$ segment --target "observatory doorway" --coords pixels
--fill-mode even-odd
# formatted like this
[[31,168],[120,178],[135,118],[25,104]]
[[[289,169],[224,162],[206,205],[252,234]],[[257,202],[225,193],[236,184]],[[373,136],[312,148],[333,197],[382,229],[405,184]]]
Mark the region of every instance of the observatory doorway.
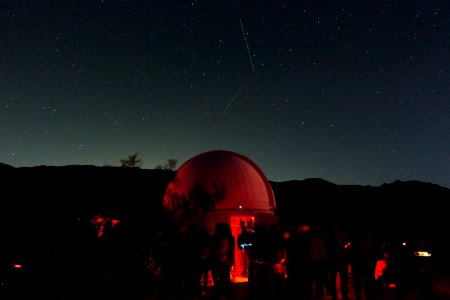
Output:
[[255,217],[251,215],[235,215],[231,217],[231,228],[233,236],[236,242],[235,251],[235,260],[234,271],[232,275],[233,282],[244,282],[248,281],[248,267],[250,263],[248,255],[248,251],[252,244],[252,240],[251,238],[254,231]]

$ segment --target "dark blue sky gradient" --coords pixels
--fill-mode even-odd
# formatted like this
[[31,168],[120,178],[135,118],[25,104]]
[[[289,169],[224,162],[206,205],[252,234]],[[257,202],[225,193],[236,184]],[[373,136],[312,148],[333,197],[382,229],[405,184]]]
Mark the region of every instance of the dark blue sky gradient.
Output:
[[[317,177],[341,184],[377,185],[396,180],[420,180],[450,187],[450,4],[446,1],[350,1],[183,1],[179,0],[149,1],[31,1],[1,1],[0,9],[0,161],[15,166],[86,164],[101,165],[119,165],[121,159],[138,152],[146,168],[152,168],[170,158],[178,158],[180,163],[199,153],[215,149],[231,150],[247,156],[258,164],[270,180],[279,181]],[[240,20],[248,43],[247,48]]]

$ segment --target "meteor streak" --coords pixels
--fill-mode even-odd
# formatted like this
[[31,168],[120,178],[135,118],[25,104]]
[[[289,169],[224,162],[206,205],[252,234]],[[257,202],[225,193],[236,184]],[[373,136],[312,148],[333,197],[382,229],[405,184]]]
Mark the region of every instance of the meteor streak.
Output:
[[237,96],[238,96],[245,85],[246,83],[246,81],[243,82],[243,83],[231,99],[229,103],[226,108],[225,108],[223,113],[226,114],[226,113],[231,106],[234,102]]
[[243,25],[241,19],[240,20],[239,19],[240,23],[240,24],[246,46],[247,50],[251,65],[253,72],[255,71],[254,66],[251,55],[250,50],[246,37]]

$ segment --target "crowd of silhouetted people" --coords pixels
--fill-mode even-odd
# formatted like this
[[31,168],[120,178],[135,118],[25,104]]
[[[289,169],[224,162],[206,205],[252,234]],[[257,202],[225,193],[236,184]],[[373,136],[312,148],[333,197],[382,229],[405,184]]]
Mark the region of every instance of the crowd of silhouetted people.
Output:
[[[326,227],[315,224],[305,224],[288,228],[276,226],[260,229],[260,236],[255,236],[255,248],[252,252],[251,261],[255,271],[249,278],[250,290],[257,299],[319,299],[327,294],[334,300],[338,299],[337,276],[339,275],[340,298],[349,300],[349,266],[352,272],[356,299],[372,299],[375,280],[375,269],[377,260],[383,257],[381,245],[372,231],[367,228],[360,228],[351,232],[347,231],[343,226],[335,225]],[[269,268],[262,268],[261,265],[267,265]]]
[[[43,238],[36,238],[35,248],[42,248],[41,252],[33,251],[36,257],[39,252],[39,265],[34,264],[29,282],[20,281],[15,291],[36,295],[45,295],[47,299],[240,299],[320,299],[325,296],[333,300],[354,298],[372,300],[377,293],[375,275],[377,261],[383,259],[384,249],[378,232],[369,226],[345,226],[341,224],[307,224],[291,225],[255,223],[250,226],[242,225],[240,235],[234,236],[228,223],[217,223],[213,234],[209,234],[206,228],[194,223],[163,223],[157,233],[148,238],[134,231],[123,222],[113,228],[113,223],[107,219],[103,224],[100,231],[87,222],[79,222],[72,228],[67,228],[54,248],[45,245]],[[235,276],[248,277],[248,283],[240,285],[233,282]],[[237,260],[242,268],[236,271]],[[0,296],[5,288],[1,287]]]
[[[227,223],[221,223],[216,226],[214,234],[209,236],[206,229],[198,226],[182,225],[166,254],[170,258],[163,275],[166,279],[162,285],[163,299],[200,299],[204,298],[221,299],[229,299],[236,298],[234,285],[231,278],[235,276],[248,276],[248,299],[319,299],[324,296],[328,296],[333,300],[342,299],[349,299],[349,268],[351,272],[355,299],[372,299],[375,283],[375,269],[377,260],[384,258],[381,244],[374,233],[367,227],[353,228],[351,232],[341,225],[320,226],[316,224],[306,224],[295,226],[288,226],[256,224],[252,230],[242,229],[237,239],[233,237],[230,227]],[[233,275],[235,259],[241,259],[242,273]],[[238,248],[239,257],[235,257],[235,247]]]

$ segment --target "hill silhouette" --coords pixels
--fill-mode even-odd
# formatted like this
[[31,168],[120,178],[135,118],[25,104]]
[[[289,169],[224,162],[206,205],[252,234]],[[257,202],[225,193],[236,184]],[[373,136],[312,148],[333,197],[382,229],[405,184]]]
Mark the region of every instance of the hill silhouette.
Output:
[[48,166],[14,168],[3,164],[0,168],[2,178],[2,214],[7,214],[6,218],[10,217],[9,208],[19,208],[20,215],[35,214],[41,213],[56,218],[60,215],[75,215],[79,213],[94,213],[100,209],[112,215],[117,214],[126,215],[131,209],[135,212],[151,212],[159,209],[161,200],[166,186],[174,176],[174,172],[163,170],[148,170],[137,168],[84,166],[74,165],[58,167]]
[[[46,223],[63,222],[68,219],[78,219],[84,216],[89,217],[100,212],[109,216],[131,220],[146,220],[151,223],[156,222],[161,211],[161,202],[166,186],[175,177],[175,172],[164,170],[153,170],[136,168],[84,166],[75,165],[58,167],[46,166],[15,168],[5,164],[0,164],[0,172],[2,176],[2,198],[0,216],[3,223],[14,223],[38,219]],[[276,212],[281,221],[289,224],[307,222],[337,222],[353,224],[370,223],[382,226],[393,226],[397,228],[407,228],[439,225],[446,217],[445,203],[450,197],[450,189],[433,184],[416,181],[397,181],[379,186],[339,185],[318,178],[280,182],[270,181],[278,207]]]
[[280,219],[293,223],[308,222],[334,223],[339,222],[355,228],[359,224],[370,225],[393,235],[402,234],[412,235],[416,232],[434,232],[438,234],[445,229],[443,223],[449,217],[445,207],[446,203],[450,197],[450,189],[435,184],[416,181],[397,181],[379,186],[339,185],[331,183],[322,179],[306,179],[301,181],[271,182],[277,203],[277,213]]

